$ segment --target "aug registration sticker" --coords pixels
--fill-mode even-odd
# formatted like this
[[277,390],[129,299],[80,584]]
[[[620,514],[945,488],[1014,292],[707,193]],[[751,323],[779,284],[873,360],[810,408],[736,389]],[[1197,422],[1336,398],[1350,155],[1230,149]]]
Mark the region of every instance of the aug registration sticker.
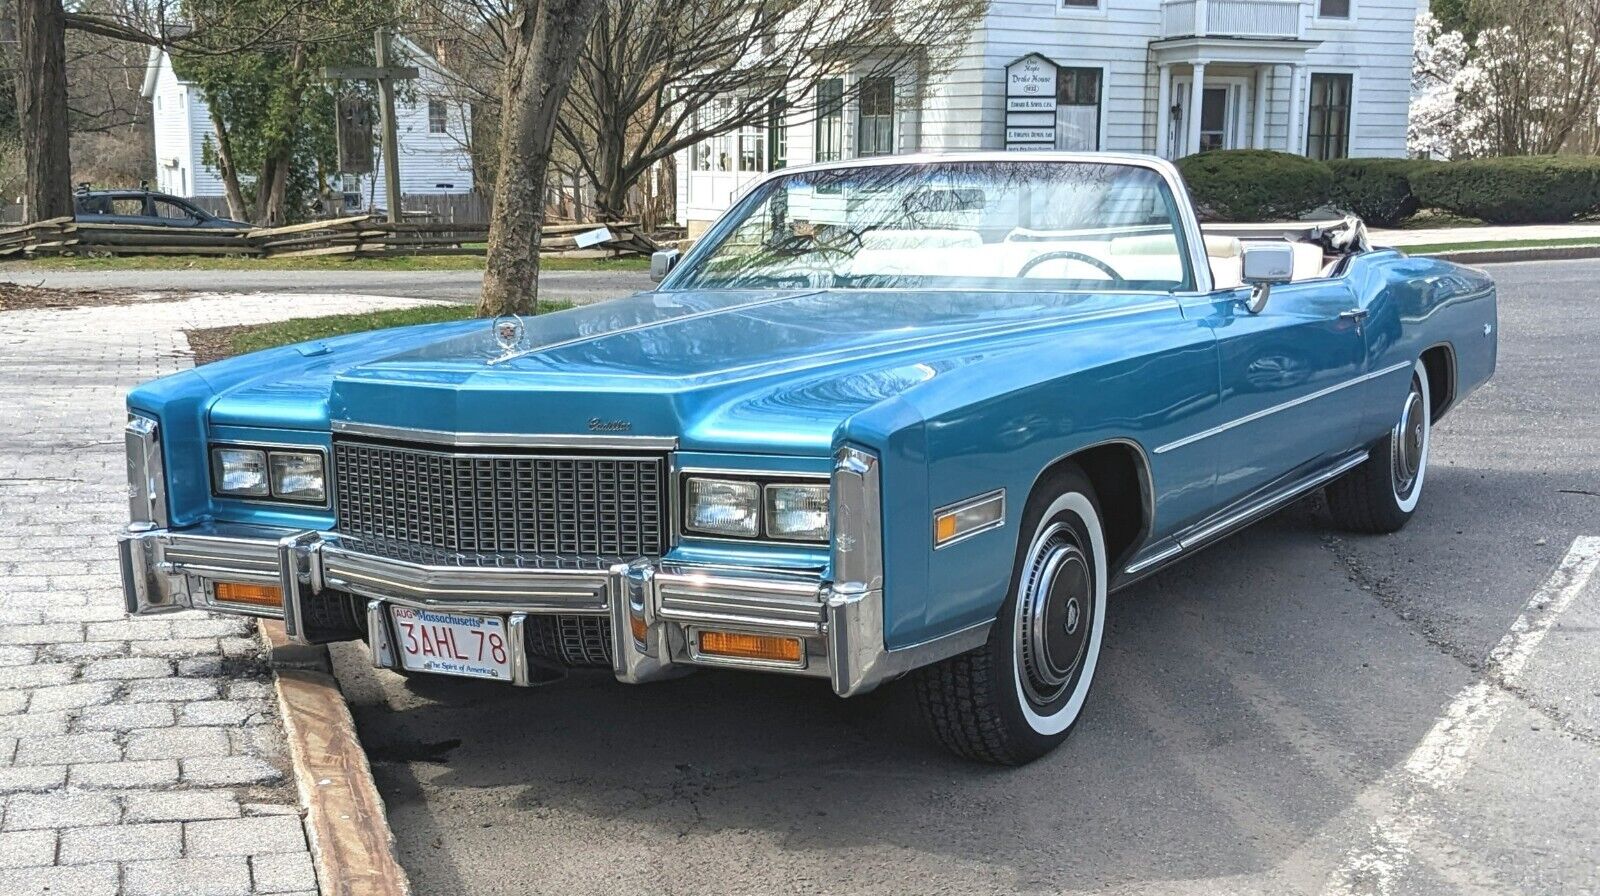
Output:
[[391,607],[401,664],[406,670],[509,681],[511,677],[509,642],[503,617]]

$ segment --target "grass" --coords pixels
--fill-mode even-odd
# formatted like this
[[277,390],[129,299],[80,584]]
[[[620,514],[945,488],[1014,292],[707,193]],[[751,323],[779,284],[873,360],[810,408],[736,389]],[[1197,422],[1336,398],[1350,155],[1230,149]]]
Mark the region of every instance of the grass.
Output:
[[[445,256],[407,255],[376,258],[307,257],[295,258],[259,258],[216,256],[66,256],[42,257],[16,264],[20,269],[107,271],[136,270],[340,270],[363,271],[482,271],[485,260],[480,256]],[[541,258],[541,269],[550,271],[628,272],[649,270],[649,259],[636,256],[617,258],[555,256]]]
[[[472,316],[472,305],[451,303],[364,313],[293,319],[265,324],[187,331],[198,363],[207,363],[233,356],[289,344],[387,328],[462,320]],[[559,301],[540,301],[539,314],[573,307],[571,303]]]
[[1590,237],[1486,241],[1474,241],[1426,244],[1396,247],[1409,254],[1430,254],[1443,252],[1497,249],[1600,245],[1600,238]]

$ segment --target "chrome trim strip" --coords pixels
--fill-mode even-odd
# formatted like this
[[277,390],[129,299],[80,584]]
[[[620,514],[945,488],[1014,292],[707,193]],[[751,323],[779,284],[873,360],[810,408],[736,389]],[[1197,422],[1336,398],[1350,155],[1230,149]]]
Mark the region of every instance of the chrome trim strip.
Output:
[[336,420],[331,423],[332,432],[341,435],[375,438],[403,442],[418,442],[456,447],[553,448],[603,449],[651,451],[674,451],[679,444],[676,436],[602,434],[530,434],[455,432]]
[[607,571],[561,570],[525,568],[488,568],[430,566],[348,551],[332,542],[322,548],[322,574],[327,587],[388,601],[408,601],[433,610],[450,604],[467,612],[502,611],[544,611],[581,614],[602,614],[608,612],[609,578]]
[[1155,448],[1153,453],[1162,454],[1195,443],[1235,428],[1329,395],[1339,391],[1403,369],[1410,369],[1415,365],[1411,362],[1401,362],[1324,388],[1317,391],[1252,413]]
[[164,528],[168,523],[168,513],[163,453],[160,440],[159,423],[155,419],[135,413],[130,413],[125,428],[125,448],[129,489],[128,493],[131,524],[137,527]]
[[786,578],[708,578],[702,574],[663,572],[655,574],[655,617],[672,622],[735,629],[754,629],[816,638],[822,634],[825,613],[820,582]]
[[1185,551],[1193,550],[1197,546],[1263,515],[1303,494],[1331,481],[1365,461],[1369,453],[1363,450],[1349,458],[1317,474],[1288,486],[1284,490],[1265,497],[1217,520],[1178,538],[1179,543]]
[[1183,552],[1183,546],[1175,542],[1166,548],[1147,558],[1138,561],[1126,567],[1124,573],[1129,575],[1138,573],[1175,556]]
[[[985,532],[1004,527],[1006,523],[1005,515],[1006,511],[1005,489],[1001,488],[996,490],[937,508],[933,513],[933,549],[937,551],[958,543]],[[999,514],[995,520],[964,533],[960,533],[943,542],[938,541],[937,528],[939,517],[971,509],[996,501],[1000,504]]]

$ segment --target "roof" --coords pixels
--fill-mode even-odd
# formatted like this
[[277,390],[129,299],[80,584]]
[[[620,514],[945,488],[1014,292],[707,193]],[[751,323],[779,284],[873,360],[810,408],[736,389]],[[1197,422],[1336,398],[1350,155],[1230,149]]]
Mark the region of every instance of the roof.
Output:
[[[400,50],[420,66],[428,69],[441,77],[450,79],[455,77],[437,59],[412,40],[402,35],[395,35],[395,42]],[[149,100],[154,97],[161,67],[171,57],[163,48],[152,46],[149,50],[145,67],[145,73],[140,93],[142,98]],[[181,84],[191,83],[178,76],[177,80]]]

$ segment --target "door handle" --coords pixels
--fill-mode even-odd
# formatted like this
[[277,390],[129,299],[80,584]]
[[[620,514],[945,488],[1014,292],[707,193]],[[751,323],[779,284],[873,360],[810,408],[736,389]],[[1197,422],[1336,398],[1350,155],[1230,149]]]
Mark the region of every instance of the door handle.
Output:
[[1367,309],[1363,308],[1355,308],[1342,311],[1339,314],[1340,319],[1360,321],[1364,320],[1368,315]]

